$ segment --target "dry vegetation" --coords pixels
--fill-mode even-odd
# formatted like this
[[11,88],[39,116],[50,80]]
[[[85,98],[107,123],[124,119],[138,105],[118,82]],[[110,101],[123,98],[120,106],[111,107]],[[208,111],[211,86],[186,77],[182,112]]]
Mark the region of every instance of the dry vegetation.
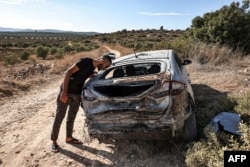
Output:
[[[137,153],[132,155],[127,159],[133,159],[142,147],[151,147],[152,152],[143,154],[145,159],[153,160],[154,154],[167,153],[161,146],[168,147],[164,149],[171,150],[167,156],[173,156],[171,162],[163,162],[158,164],[176,164],[172,166],[183,166],[184,164],[191,167],[196,166],[223,166],[223,150],[250,150],[250,132],[249,128],[250,112],[250,59],[249,55],[244,55],[239,51],[233,51],[226,47],[221,47],[214,45],[197,44],[187,49],[181,57],[190,59],[194,62],[187,67],[192,83],[196,99],[197,124],[199,133],[199,139],[191,143],[177,145],[173,142],[162,144],[161,142],[153,145],[147,143],[141,143],[138,141],[136,147]],[[64,71],[74,62],[81,57],[88,56],[95,58],[108,52],[108,50],[103,46],[107,46],[114,50],[118,50],[123,55],[133,52],[133,49],[125,47],[114,42],[108,43],[99,43],[101,47],[92,51],[70,54],[61,59],[42,60],[33,56],[33,58],[19,64],[12,66],[5,66],[0,62],[1,69],[0,76],[0,105],[4,104],[7,100],[20,93],[20,90],[25,91],[22,93],[27,93],[36,84],[47,84],[57,78],[62,76]],[[223,111],[234,112],[242,115],[243,121],[239,129],[244,133],[240,138],[236,139],[226,134],[216,134],[208,130],[204,131],[205,126],[214,116]],[[162,156],[158,161],[168,161],[168,157]],[[208,138],[203,138],[204,133]],[[135,163],[129,163],[136,166],[137,162]]]
[[32,55],[29,60],[13,66],[5,66],[3,62],[0,62],[1,69],[0,76],[0,92],[1,104],[6,99],[11,98],[11,96],[21,93],[23,91],[27,91],[31,89],[33,85],[41,84],[45,84],[49,82],[59,75],[60,75],[70,66],[77,60],[82,57],[90,57],[97,58],[102,55],[109,51],[104,47],[100,47],[100,48],[92,51],[81,53],[77,53],[73,55],[67,55],[62,59],[51,59],[49,58],[45,60],[36,57],[36,55]]
[[[201,48],[193,49],[192,54],[196,55],[192,58],[193,64],[187,67],[191,78],[196,99],[197,119],[197,125],[199,132],[199,139],[195,142],[189,144],[186,154],[185,161],[187,166],[213,166],[211,167],[223,166],[224,156],[224,150],[250,150],[250,104],[250,87],[249,89],[250,81],[250,60],[249,56],[244,56],[239,52],[232,52],[231,48],[214,46],[213,47],[200,45]],[[236,138],[227,134],[216,134],[209,129],[204,130],[205,127],[214,116],[223,111],[232,112],[240,114],[242,119],[242,122],[240,126],[240,131],[244,133],[240,138]],[[206,139],[203,138],[205,134]]]

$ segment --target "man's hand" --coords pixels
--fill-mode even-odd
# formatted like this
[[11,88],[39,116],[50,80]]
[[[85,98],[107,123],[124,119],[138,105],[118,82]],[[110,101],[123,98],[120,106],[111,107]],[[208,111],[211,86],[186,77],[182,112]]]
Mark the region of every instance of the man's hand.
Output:
[[62,92],[60,96],[60,101],[64,103],[66,103],[68,101],[68,97],[67,94],[66,94]]

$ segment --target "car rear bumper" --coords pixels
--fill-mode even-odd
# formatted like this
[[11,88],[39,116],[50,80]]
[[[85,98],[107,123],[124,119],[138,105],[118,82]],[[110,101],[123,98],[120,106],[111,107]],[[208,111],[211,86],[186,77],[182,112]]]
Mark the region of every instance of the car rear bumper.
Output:
[[150,140],[168,140],[172,138],[173,138],[172,131],[172,127],[170,126],[167,126],[159,128],[153,129],[152,129],[144,127],[140,127],[134,128],[136,127],[130,128],[125,128],[118,130],[119,129],[113,130],[103,130],[91,128],[88,129],[90,137],[99,138],[104,138],[123,139],[131,139]]

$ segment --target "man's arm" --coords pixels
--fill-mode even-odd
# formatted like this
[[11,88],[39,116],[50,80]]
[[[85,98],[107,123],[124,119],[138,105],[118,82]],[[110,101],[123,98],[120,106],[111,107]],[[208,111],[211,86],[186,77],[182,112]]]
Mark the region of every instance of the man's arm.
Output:
[[66,103],[68,99],[68,93],[67,95],[68,89],[69,81],[72,74],[73,74],[78,71],[79,71],[79,69],[76,64],[72,65],[65,73],[65,75],[62,87],[62,91],[60,97],[60,101],[64,103]]

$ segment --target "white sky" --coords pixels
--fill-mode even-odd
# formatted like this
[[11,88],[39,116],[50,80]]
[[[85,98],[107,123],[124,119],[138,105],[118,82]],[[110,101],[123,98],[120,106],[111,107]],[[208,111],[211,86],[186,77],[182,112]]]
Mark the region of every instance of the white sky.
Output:
[[9,28],[20,28],[43,29],[52,29],[76,31],[86,32],[87,31],[93,31],[102,33],[119,31],[125,29],[129,30],[150,29],[160,29],[161,25],[165,29],[181,29],[183,30],[190,27],[192,19],[197,16],[203,16],[203,14],[220,9],[222,6],[231,4],[234,0],[154,0],[0,0],[0,27]]

